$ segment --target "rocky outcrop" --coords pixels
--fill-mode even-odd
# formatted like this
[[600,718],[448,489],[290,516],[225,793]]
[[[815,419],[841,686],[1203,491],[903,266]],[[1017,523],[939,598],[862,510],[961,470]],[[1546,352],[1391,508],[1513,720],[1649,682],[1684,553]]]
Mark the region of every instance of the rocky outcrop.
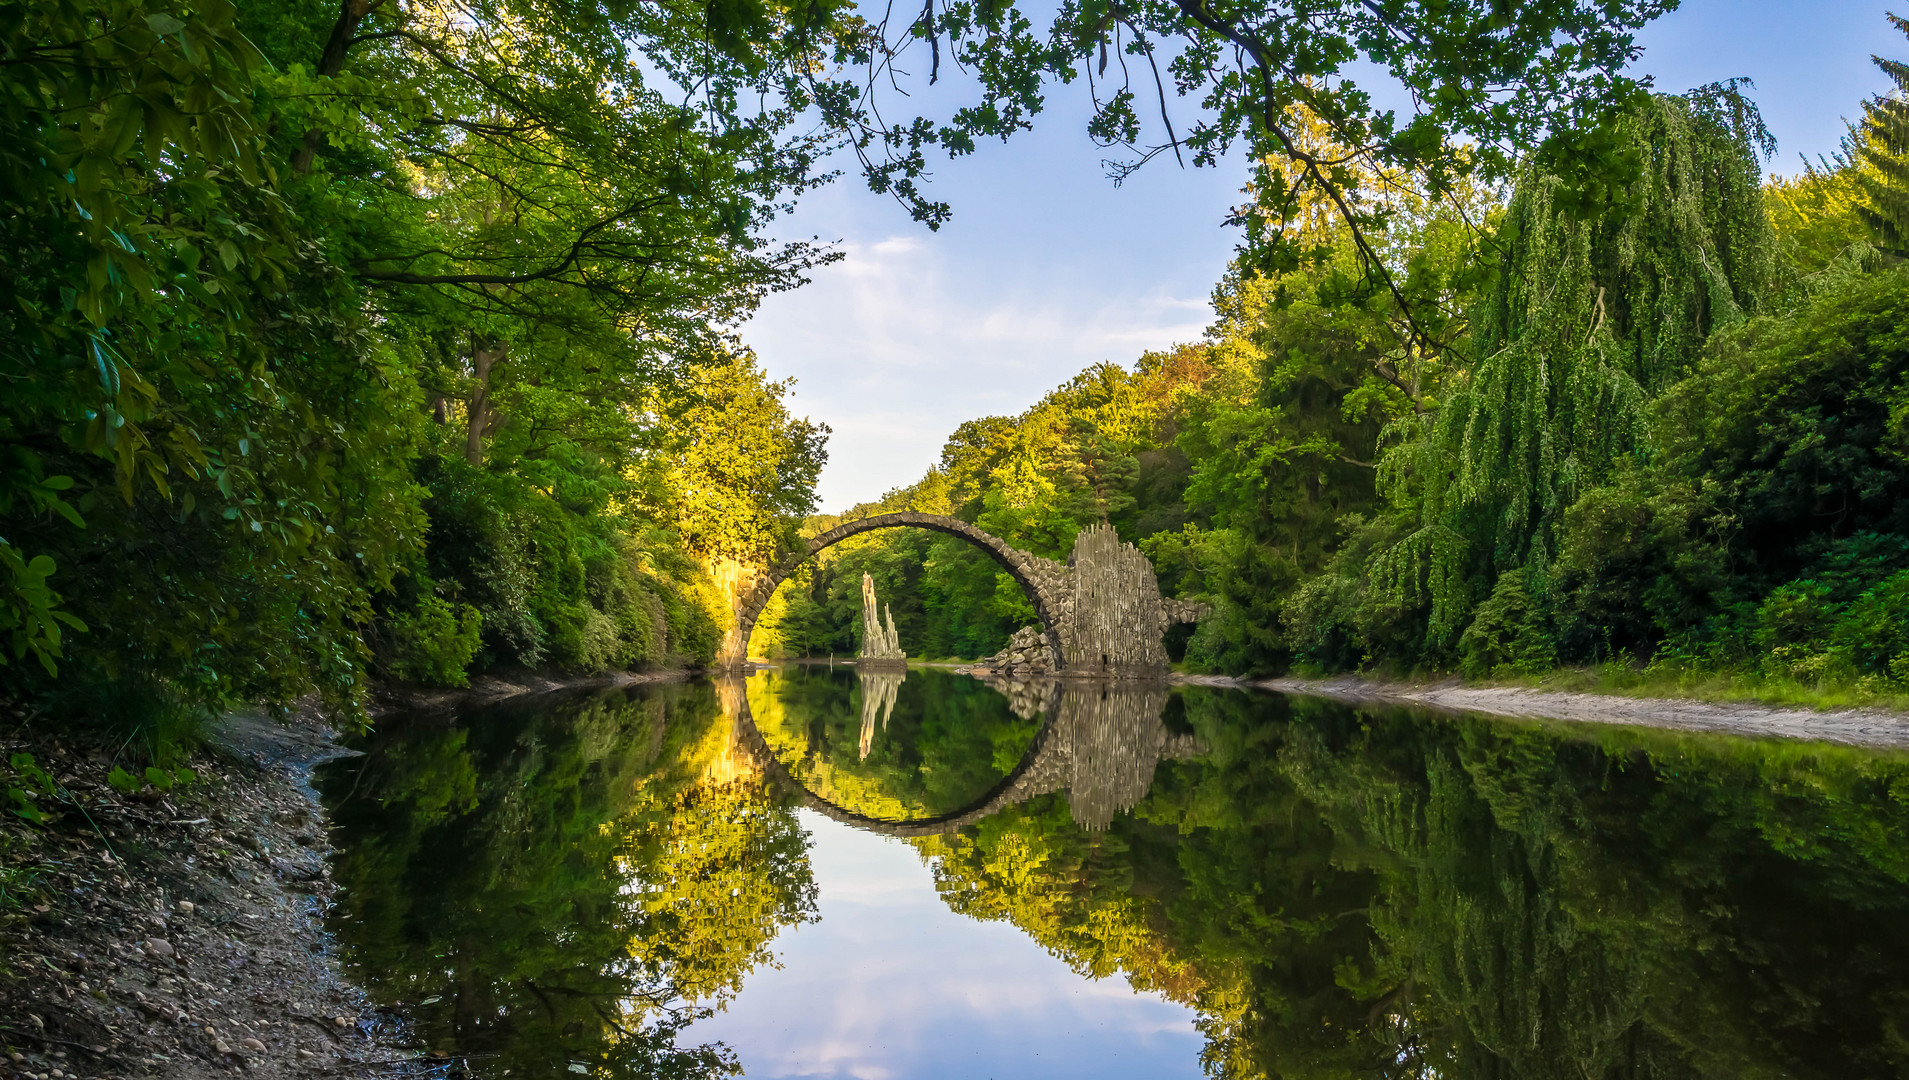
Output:
[[[863,582],[863,636],[857,663],[898,664],[905,663],[905,654],[899,645],[898,635],[892,615],[892,608],[880,613],[872,576],[865,572]],[[880,617],[881,613],[886,615],[886,624]]]
[[1004,649],[983,661],[983,665],[998,674],[1012,676],[1046,675],[1054,670],[1052,651],[1043,632],[1035,627],[1023,627],[1012,635],[1008,644]]
[[1112,526],[1104,522],[1078,533],[1069,563],[1071,600],[1067,617],[1060,621],[1062,661],[1058,668],[1070,675],[1152,678],[1164,676],[1169,663],[1160,637],[1163,615],[1157,579],[1150,561],[1132,545],[1121,542]]

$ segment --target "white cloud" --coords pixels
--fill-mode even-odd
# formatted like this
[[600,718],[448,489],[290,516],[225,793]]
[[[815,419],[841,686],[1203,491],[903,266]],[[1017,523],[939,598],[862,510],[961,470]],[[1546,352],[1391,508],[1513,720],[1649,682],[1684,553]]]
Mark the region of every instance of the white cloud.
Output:
[[889,237],[872,242],[845,242],[843,261],[818,271],[810,287],[773,298],[744,333],[776,374],[797,376],[796,410],[832,425],[831,462],[821,484],[824,507],[837,510],[916,479],[938,458],[941,444],[960,422],[982,415],[1019,412],[1060,382],[1093,363],[1109,360],[1130,366],[1142,352],[1200,338],[1213,315],[1206,299],[1149,283],[1114,290],[1103,275],[1069,275],[1050,262],[999,266],[915,237]]

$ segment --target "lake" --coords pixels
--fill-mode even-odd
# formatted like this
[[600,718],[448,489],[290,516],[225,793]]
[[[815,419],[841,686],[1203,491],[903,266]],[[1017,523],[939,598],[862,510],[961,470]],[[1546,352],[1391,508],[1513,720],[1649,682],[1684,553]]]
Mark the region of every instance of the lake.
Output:
[[1859,1077],[1909,1072],[1909,755],[1823,744],[1442,714],[1236,690],[1085,683],[991,683],[936,669],[889,673],[791,664],[737,682],[657,684],[516,699],[495,707],[386,720],[353,757],[322,766],[317,781],[336,826],[338,901],[330,923],[350,972],[449,1076],[974,1078],[1161,1077]]

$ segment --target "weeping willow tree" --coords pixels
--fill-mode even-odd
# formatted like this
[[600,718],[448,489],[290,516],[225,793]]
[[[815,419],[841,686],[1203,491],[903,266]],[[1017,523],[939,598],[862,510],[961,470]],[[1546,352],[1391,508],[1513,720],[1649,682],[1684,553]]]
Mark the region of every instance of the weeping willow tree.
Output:
[[1451,380],[1443,409],[1413,420],[1382,466],[1381,479],[1397,500],[1421,508],[1417,530],[1376,556],[1375,575],[1405,601],[1429,606],[1428,645],[1435,653],[1450,648],[1483,595],[1509,570],[1528,594],[1542,597],[1563,511],[1584,491],[1607,480],[1619,459],[1641,448],[1646,403],[1690,369],[1710,332],[1758,310],[1771,282],[1773,237],[1760,191],[1759,158],[1775,148],[1754,107],[1729,83],[1678,96],[1652,96],[1618,125],[1615,149],[1636,171],[1601,211],[1586,213],[1583,197],[1555,177],[1534,173],[1518,184],[1498,230],[1499,278],[1473,317],[1474,364]]

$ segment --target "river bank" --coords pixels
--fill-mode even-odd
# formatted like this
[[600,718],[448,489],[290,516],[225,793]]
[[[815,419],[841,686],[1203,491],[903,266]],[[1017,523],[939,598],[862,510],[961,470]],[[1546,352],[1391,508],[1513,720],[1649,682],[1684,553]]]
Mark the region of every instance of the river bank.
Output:
[[[0,745],[0,756],[31,755],[54,788],[34,800],[49,819],[35,826],[8,814],[0,832],[0,1078],[126,1077],[177,1080],[230,1072],[262,1077],[384,1077],[412,1075],[447,1063],[399,1046],[404,1017],[376,1009],[345,975],[323,921],[334,894],[326,818],[309,778],[316,765],[347,753],[317,710],[305,708],[278,722],[257,711],[226,715],[206,733],[206,746],[186,762],[195,778],[164,791],[121,792],[107,782],[117,751],[99,732],[43,733],[21,723]],[[570,678],[529,672],[479,678],[463,689],[380,686],[373,716],[489,703],[525,694],[686,678],[684,671]]]
[[[1810,709],[1743,702],[1625,696],[1587,692],[1537,689],[1515,685],[1473,686],[1455,678],[1432,681],[1381,680],[1352,675],[1315,678],[1244,679],[1223,675],[1174,673],[1169,680],[1176,684],[1225,689],[1259,689],[1329,698],[1351,704],[1399,704],[1455,713],[1478,713],[1516,718],[1647,726],[1667,729],[1816,740],[1879,748],[1909,748],[1909,713],[1873,708]],[[953,668],[980,677],[999,673],[983,662]]]
[[321,808],[307,781],[314,765],[340,753],[327,724],[312,711],[300,710],[282,723],[260,714],[234,714],[209,731],[209,746],[187,763],[196,776],[166,791],[121,792],[107,783],[114,747],[89,734],[47,735],[20,728],[6,742],[6,754],[31,754],[57,787],[36,800],[49,819],[38,827],[13,818],[0,828],[8,903],[0,916],[0,1037],[7,1046],[0,1077],[125,1077],[182,1080],[229,1072],[265,1077],[408,1075],[410,1054],[393,1047],[399,1018],[378,1012],[343,975],[321,920],[334,892],[326,862],[331,852]]
[[1878,748],[1909,748],[1909,714],[1862,708],[1825,710],[1681,699],[1643,698],[1579,692],[1539,690],[1518,686],[1469,686],[1456,679],[1415,683],[1344,676],[1318,679],[1282,678],[1244,681],[1207,677],[1189,677],[1187,681],[1207,685],[1232,685],[1327,697],[1350,703],[1398,703],[1455,712],[1468,712],[1520,718],[1636,725],[1678,730],[1818,740]]

